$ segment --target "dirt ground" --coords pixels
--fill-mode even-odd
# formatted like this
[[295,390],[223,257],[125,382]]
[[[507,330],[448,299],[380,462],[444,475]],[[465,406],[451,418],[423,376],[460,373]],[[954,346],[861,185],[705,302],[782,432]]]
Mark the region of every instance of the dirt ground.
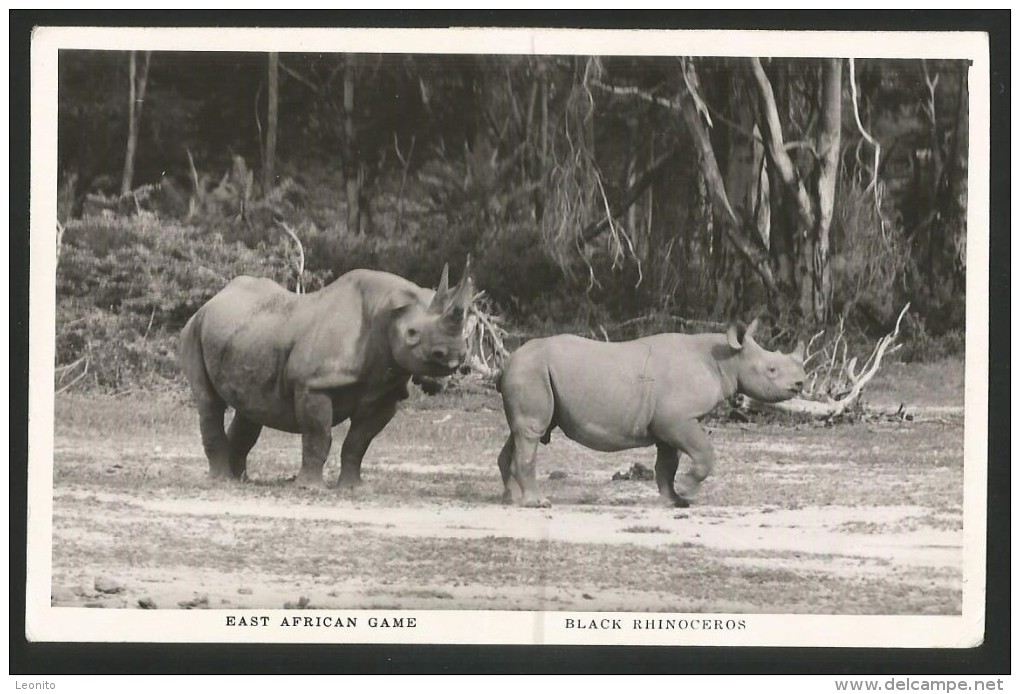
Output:
[[[864,614],[959,614],[961,609],[963,458],[962,377],[959,404],[942,394],[926,403],[909,403],[918,420],[833,426],[709,423],[720,465],[689,509],[661,508],[652,480],[613,481],[613,474],[639,462],[652,468],[654,449],[599,455],[557,435],[539,453],[539,480],[554,507],[538,510],[502,506],[496,458],[507,429],[496,397],[412,401],[371,446],[363,470],[367,483],[355,493],[297,488],[287,480],[297,472],[300,450],[298,437],[266,431],[249,460],[251,483],[210,481],[192,411],[182,396],[129,395],[124,397],[65,395],[58,399],[54,470],[52,603],[115,608],[385,608]],[[325,479],[334,483],[343,428],[338,427]],[[897,402],[896,388],[889,386],[875,400]]]

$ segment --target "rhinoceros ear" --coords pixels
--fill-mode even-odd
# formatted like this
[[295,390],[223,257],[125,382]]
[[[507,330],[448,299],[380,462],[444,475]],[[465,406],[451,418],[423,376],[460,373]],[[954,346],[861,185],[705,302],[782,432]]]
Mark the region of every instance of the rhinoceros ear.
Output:
[[748,329],[742,321],[737,321],[729,325],[726,335],[729,346],[733,349],[738,351],[743,349],[745,339]]
[[444,265],[439,285],[429,308],[430,312],[437,313],[442,313],[448,302],[449,286],[449,268],[448,263]]

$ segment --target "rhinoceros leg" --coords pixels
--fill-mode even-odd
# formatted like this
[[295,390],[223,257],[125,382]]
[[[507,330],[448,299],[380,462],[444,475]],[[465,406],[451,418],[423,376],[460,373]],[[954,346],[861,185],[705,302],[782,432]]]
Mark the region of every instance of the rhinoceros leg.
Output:
[[221,401],[200,401],[198,405],[200,424],[200,429],[203,447],[210,465],[210,475],[215,478],[228,478],[233,477],[229,461],[229,443],[224,431],[223,425],[225,406]]
[[216,391],[207,374],[198,341],[195,335],[194,317],[183,330],[179,351],[182,370],[188,378],[199,417],[200,432],[204,450],[210,465],[210,475],[215,478],[228,478],[232,476],[229,461],[229,444],[224,431],[224,416],[226,404]]
[[341,488],[351,489],[361,484],[361,466],[362,460],[372,440],[392,420],[397,408],[396,401],[379,405],[366,412],[357,412],[352,416],[350,427],[341,450],[341,468],[338,484]]
[[547,508],[551,505],[547,498],[541,496],[537,487],[535,461],[540,437],[531,435],[525,432],[513,432],[512,437],[513,454],[511,459],[510,470],[512,478],[520,486],[521,494],[520,505],[527,507]]
[[[709,476],[714,468],[715,460],[714,450],[708,437],[695,420],[681,420],[667,424],[664,431],[655,431],[657,438],[664,443],[688,454],[692,460],[690,468],[679,480],[679,497],[685,500],[696,494],[703,480]],[[659,463],[657,459],[656,471],[658,480]],[[674,463],[674,471],[678,464]],[[662,488],[660,483],[660,493]]]
[[678,451],[671,445],[661,443],[657,445],[657,454],[655,466],[655,477],[659,493],[662,499],[668,506],[683,507],[689,506],[689,502],[677,494],[674,487],[674,482],[679,460]]
[[246,462],[247,456],[257,441],[262,429],[262,425],[252,421],[235,412],[235,413],[227,432],[227,438],[229,446],[229,464],[231,476],[238,479],[242,478],[246,471]]
[[302,459],[301,468],[295,482],[302,486],[317,486],[323,484],[322,470],[332,445],[332,423],[333,413],[332,400],[328,394],[320,392],[304,392],[296,398],[295,412],[302,435]]
[[502,498],[503,504],[512,504],[516,498],[520,496],[521,489],[515,482],[512,472],[512,467],[515,447],[514,446],[514,438],[511,434],[507,439],[498,457],[498,463],[504,487],[504,492]]

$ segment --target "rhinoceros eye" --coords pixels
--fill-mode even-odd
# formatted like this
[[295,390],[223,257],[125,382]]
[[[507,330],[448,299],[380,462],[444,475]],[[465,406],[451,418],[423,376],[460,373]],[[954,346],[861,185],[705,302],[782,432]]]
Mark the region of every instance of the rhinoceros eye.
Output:
[[778,369],[774,366],[769,366],[767,369],[767,373],[772,376],[774,376],[778,373]]

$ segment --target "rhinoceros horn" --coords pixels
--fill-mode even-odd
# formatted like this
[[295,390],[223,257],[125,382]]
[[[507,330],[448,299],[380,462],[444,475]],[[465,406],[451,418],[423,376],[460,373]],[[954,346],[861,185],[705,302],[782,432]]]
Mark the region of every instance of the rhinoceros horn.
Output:
[[464,271],[459,282],[451,292],[443,314],[450,322],[459,324],[463,318],[474,297],[474,286],[470,274],[471,255],[467,255]]
[[443,312],[447,304],[449,292],[449,267],[447,262],[443,269],[440,282],[429,308],[430,312],[439,314]]

